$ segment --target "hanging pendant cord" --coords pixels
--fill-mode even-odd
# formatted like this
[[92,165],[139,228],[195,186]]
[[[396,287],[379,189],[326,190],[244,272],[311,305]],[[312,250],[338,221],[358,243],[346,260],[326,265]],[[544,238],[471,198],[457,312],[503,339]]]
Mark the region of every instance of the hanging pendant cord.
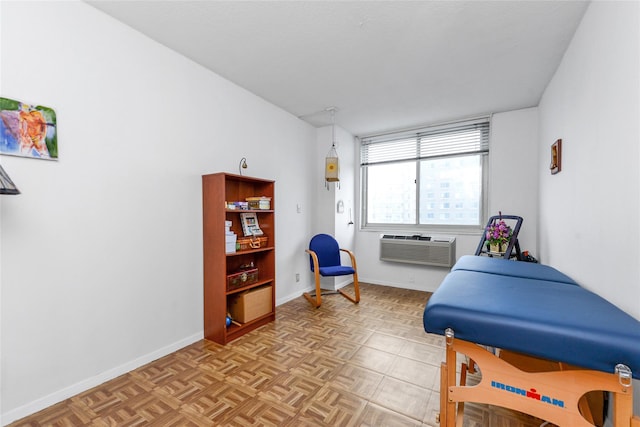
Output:
[[332,108],[331,110],[332,124],[332,148],[335,148],[335,108]]

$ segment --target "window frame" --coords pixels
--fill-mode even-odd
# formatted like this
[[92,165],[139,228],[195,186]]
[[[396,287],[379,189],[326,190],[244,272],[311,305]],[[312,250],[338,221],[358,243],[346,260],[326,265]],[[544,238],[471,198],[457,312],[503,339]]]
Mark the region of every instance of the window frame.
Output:
[[[401,232],[422,233],[438,233],[475,234],[479,231],[484,229],[488,216],[489,155],[491,134],[491,117],[481,117],[476,119],[446,123],[435,126],[428,126],[378,135],[358,137],[360,157],[360,169],[359,184],[360,190],[359,229],[366,231],[389,231],[396,230]],[[377,164],[383,164],[384,162],[370,164],[363,162],[362,147],[363,141],[380,136],[392,140],[394,135],[403,140],[410,134],[424,134],[434,130],[439,131],[455,130],[461,126],[486,123],[486,148],[480,151],[471,153],[466,152],[449,154],[438,156],[416,157],[411,159],[393,160],[385,163],[412,162],[416,167],[415,223],[411,224],[385,223],[367,223],[368,211],[367,187],[368,183],[368,167]],[[426,160],[440,158],[453,158],[471,154],[480,154],[481,168],[481,183],[478,212],[479,216],[478,223],[469,225],[455,224],[420,224],[420,199],[421,195],[420,182],[420,162]],[[423,190],[436,193],[444,191],[450,192],[454,191],[451,187],[447,188],[436,187],[429,190]],[[420,145],[416,135],[416,148]],[[455,219],[455,209],[451,209]]]

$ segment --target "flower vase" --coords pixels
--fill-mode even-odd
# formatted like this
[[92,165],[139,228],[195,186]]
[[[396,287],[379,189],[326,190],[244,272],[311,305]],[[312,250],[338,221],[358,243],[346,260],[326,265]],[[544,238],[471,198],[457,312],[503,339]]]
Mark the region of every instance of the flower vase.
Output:
[[504,242],[506,243],[490,243],[490,252],[498,253],[502,254],[506,253],[506,248],[507,250],[508,243]]

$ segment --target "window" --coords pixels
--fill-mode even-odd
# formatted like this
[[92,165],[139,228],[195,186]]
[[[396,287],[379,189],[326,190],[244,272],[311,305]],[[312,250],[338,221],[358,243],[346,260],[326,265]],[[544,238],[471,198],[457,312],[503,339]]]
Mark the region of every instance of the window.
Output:
[[489,119],[477,120],[409,131],[365,137],[361,137],[361,178],[363,226],[372,228],[392,225],[411,229],[435,227],[442,229],[480,227],[484,225],[484,211],[486,191],[487,160],[489,149]]

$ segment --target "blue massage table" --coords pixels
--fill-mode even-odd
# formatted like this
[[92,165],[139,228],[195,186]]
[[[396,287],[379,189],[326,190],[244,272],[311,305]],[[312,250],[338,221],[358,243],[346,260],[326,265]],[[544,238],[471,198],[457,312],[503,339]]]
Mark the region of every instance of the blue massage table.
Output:
[[493,258],[478,256],[465,255],[460,258],[453,267],[451,271],[459,271],[459,270],[480,272],[496,274],[504,276],[509,276],[549,281],[575,285],[579,285],[568,276],[549,266],[527,262],[515,263],[503,258]]
[[[614,426],[640,427],[640,419],[632,414],[632,378],[640,379],[640,322],[599,296],[581,287],[571,278],[549,266],[488,257],[466,256],[460,259],[427,302],[423,318],[425,331],[446,336],[446,361],[441,368],[441,403],[440,422],[442,426],[452,426],[461,423],[463,402],[470,401],[508,407],[563,426],[592,426],[580,397],[593,390],[609,391],[614,398]],[[527,372],[526,365],[514,366],[499,356],[502,350],[524,355],[528,358],[557,361],[557,369],[552,372]],[[463,353],[481,369],[482,381],[472,388],[464,385],[468,365],[462,364],[461,386],[456,385],[457,353]]]

